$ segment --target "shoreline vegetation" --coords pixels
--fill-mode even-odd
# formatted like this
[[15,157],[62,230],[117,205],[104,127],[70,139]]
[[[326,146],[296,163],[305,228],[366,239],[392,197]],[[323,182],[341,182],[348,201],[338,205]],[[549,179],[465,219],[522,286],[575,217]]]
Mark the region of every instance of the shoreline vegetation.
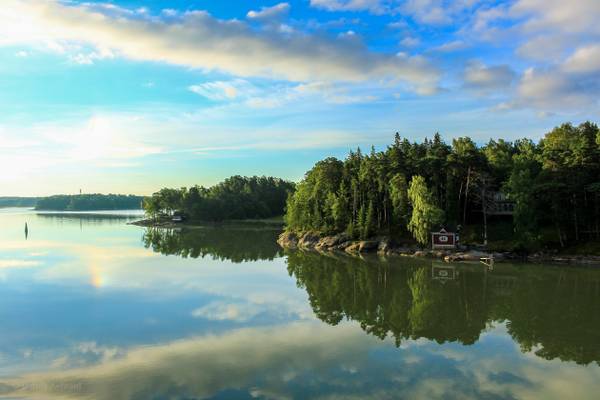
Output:
[[112,194],[80,194],[78,195],[57,195],[39,198],[35,206],[35,210],[42,211],[99,211],[122,210],[140,210],[144,196]]
[[143,196],[112,194],[99,194],[60,195],[56,195],[45,197],[0,197],[0,208],[17,207],[32,207],[37,211],[103,211],[126,210],[142,210],[142,204]]
[[[286,201],[294,190],[296,184],[279,178],[262,176],[245,177],[239,176],[233,176],[211,187],[196,186],[178,189],[164,188],[143,200],[143,206],[147,219],[136,223],[137,225],[154,226],[191,225],[195,223],[217,223],[227,221],[271,220],[282,216],[285,211]],[[181,223],[174,224],[174,220]]]
[[[492,140],[480,147],[467,137],[453,139],[451,145],[444,143],[439,134],[420,143],[412,142],[396,134],[393,144],[379,152],[372,148],[370,154],[363,154],[360,149],[351,152],[344,161],[331,157],[317,162],[296,187],[296,191],[288,199],[285,218],[286,230],[278,240],[283,247],[324,250],[340,250],[351,253],[377,252],[387,254],[436,255],[452,260],[479,259],[479,253],[527,260],[578,261],[600,262],[600,131],[595,123],[587,122],[577,126],[564,124],[555,128],[536,143],[528,139],[514,141]],[[444,227],[451,232],[460,232],[461,246],[451,253],[430,251],[430,233]]]
[[315,232],[306,232],[300,235],[290,231],[283,231],[276,241],[283,249],[306,251],[327,254],[345,254],[356,257],[372,254],[383,257],[392,257],[396,256],[422,258],[442,259],[447,262],[480,262],[482,258],[492,257],[495,262],[512,261],[521,262],[567,264],[596,265],[600,266],[600,255],[588,254],[576,254],[552,252],[539,252],[528,254],[519,253],[512,251],[490,251],[480,246],[460,246],[455,249],[438,250],[426,249],[414,243],[399,243],[388,237],[379,237],[366,240],[354,240],[344,233],[335,235],[323,236]]
[[0,197],[0,209],[3,208],[29,207],[34,207],[39,199],[38,197]]

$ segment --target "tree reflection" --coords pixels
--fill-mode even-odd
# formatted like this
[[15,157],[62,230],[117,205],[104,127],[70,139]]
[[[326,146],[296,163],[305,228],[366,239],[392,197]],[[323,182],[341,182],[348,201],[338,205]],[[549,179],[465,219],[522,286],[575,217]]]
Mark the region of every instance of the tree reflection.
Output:
[[600,361],[600,271],[595,270],[528,265],[499,265],[492,272],[479,265],[463,265],[456,267],[456,273],[443,272],[443,279],[436,275],[436,270],[454,267],[413,259],[383,260],[375,258],[361,259],[346,257],[325,256],[312,253],[288,252],[288,273],[296,278],[298,286],[307,290],[310,303],[317,317],[330,324],[336,324],[345,319],[359,321],[363,330],[382,339],[390,335],[399,346],[403,340],[425,338],[439,343],[458,342],[467,345],[474,344],[490,323],[506,321],[509,334],[520,344],[522,351],[534,351],[539,357],[587,364]]
[[247,225],[249,226],[207,226],[195,228],[172,229],[148,228],[143,235],[144,246],[164,255],[175,255],[186,258],[194,258],[210,256],[214,259],[227,260],[238,263],[242,262],[264,260],[271,260],[282,255],[282,251],[276,243],[279,230],[267,227]]

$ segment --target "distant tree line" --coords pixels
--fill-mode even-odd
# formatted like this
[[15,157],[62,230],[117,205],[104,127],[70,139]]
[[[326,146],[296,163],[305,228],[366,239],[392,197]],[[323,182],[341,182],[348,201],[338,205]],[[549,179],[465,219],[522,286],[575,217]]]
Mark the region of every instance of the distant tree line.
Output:
[[498,217],[513,225],[508,235],[514,246],[528,250],[550,242],[563,246],[584,240],[600,238],[600,131],[595,123],[585,122],[578,126],[566,123],[555,128],[537,143],[527,138],[515,141],[493,140],[479,147],[468,137],[453,138],[451,145],[445,143],[439,134],[420,143],[412,143],[396,134],[394,143],[381,152],[372,148],[370,154],[363,154],[360,149],[353,151],[342,161],[335,158],[328,158],[318,162],[304,177],[287,203],[286,221],[288,229],[296,231],[316,231],[324,233],[345,232],[356,238],[367,238],[381,233],[412,237],[424,245],[429,239],[429,232],[442,226],[470,225],[481,228],[481,241],[487,241],[487,223],[500,199],[509,204],[512,217]]
[[295,184],[278,178],[268,177],[252,177],[232,176],[224,181],[211,187],[207,188],[200,186],[179,189],[165,188],[144,199],[143,207],[147,215],[153,218],[158,218],[179,213],[192,220],[205,221],[218,221],[244,219],[258,219],[274,217],[283,215],[287,198],[294,191]]
[[80,195],[57,195],[41,198],[36,202],[35,210],[61,211],[84,211],[107,210],[126,210],[141,209],[143,196],[110,194],[82,194]]
[[38,197],[0,197],[0,208],[13,207],[34,207],[38,201]]

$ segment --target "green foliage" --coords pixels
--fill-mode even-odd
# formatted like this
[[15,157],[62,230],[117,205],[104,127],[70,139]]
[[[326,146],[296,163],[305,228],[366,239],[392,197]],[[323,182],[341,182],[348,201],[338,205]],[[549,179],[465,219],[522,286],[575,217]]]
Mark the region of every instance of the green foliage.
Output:
[[294,191],[294,184],[278,178],[268,177],[249,177],[233,176],[218,184],[209,188],[199,186],[178,189],[164,188],[143,200],[143,208],[147,215],[153,218],[158,218],[171,215],[178,212],[193,220],[202,221],[215,221],[269,218],[283,215],[287,198]]
[[139,196],[110,194],[106,195],[100,194],[84,194],[82,195],[58,195],[41,198],[36,203],[36,210],[63,211],[81,211],[104,210],[128,210],[141,209],[143,197]]
[[392,205],[392,219],[393,223],[402,226],[407,226],[410,216],[410,205],[408,197],[408,188],[405,176],[399,173],[393,176],[390,182],[390,197]]
[[[575,242],[600,238],[600,135],[600,131],[595,124],[587,122],[577,126],[565,124],[552,130],[538,144],[526,139],[514,141],[492,140],[480,148],[468,137],[455,138],[450,146],[444,143],[439,134],[420,143],[413,143],[397,134],[392,145],[378,152],[373,149],[366,155],[360,149],[350,152],[344,161],[331,158],[318,162],[305,176],[287,203],[286,223],[289,230],[329,233],[346,231],[355,238],[363,238],[381,233],[405,237],[410,231],[425,244],[425,231],[442,222],[451,227],[459,224],[483,226],[484,211],[489,224],[493,218],[511,220],[511,216],[489,216],[490,207],[501,201],[514,203],[514,247],[529,250],[556,244],[566,246]],[[419,197],[417,211],[408,198],[408,183],[416,176],[421,176],[420,183],[428,189],[425,197]],[[554,232],[552,240],[540,233],[550,230]],[[480,236],[477,241],[482,243],[484,229],[478,229]]]
[[443,211],[435,205],[432,194],[426,186],[425,179],[421,176],[416,175],[411,181],[408,191],[408,196],[412,205],[412,215],[408,225],[408,230],[412,233],[414,238],[421,244],[426,244],[429,242],[430,232],[443,222]]
[[39,199],[35,197],[0,197],[0,208],[15,207],[34,207]]

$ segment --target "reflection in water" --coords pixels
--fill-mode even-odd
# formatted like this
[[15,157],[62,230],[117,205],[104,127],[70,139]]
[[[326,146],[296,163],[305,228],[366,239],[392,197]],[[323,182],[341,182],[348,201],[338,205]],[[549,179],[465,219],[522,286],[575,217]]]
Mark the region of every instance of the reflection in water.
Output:
[[138,220],[144,215],[134,211],[128,212],[121,212],[117,211],[109,212],[104,212],[98,211],[96,212],[36,212],[36,217],[45,220],[53,222],[57,224],[71,225],[76,224],[81,227],[84,225],[98,226],[105,225],[121,225]]
[[4,389],[5,394],[22,395],[44,395],[46,399],[65,395],[98,399],[116,400],[121,399],[208,398],[222,391],[244,388],[252,392],[254,397],[282,398],[286,391],[302,391],[298,384],[288,385],[288,381],[315,377],[310,369],[317,368],[316,373],[336,367],[340,362],[346,362],[350,365],[365,360],[369,344],[358,331],[348,327],[335,330],[314,324],[298,323],[282,327],[244,329],[221,335],[188,339],[154,347],[143,347],[132,350],[125,356],[114,359],[97,366],[54,372],[35,374],[16,379],[0,380],[0,398]]
[[[63,399],[285,399],[446,398],[533,399],[596,398],[600,387],[599,315],[600,271],[533,266],[497,265],[492,272],[479,265],[448,264],[408,258],[365,259],[297,252],[284,253],[275,245],[276,229],[244,225],[163,231],[149,230],[125,224],[128,217],[42,216],[29,212],[0,212],[0,382],[0,398]],[[31,230],[28,242],[22,239],[25,221]]]
[[[475,343],[492,321],[507,321],[508,332],[524,351],[535,350],[535,354],[547,360],[557,359],[585,364],[600,361],[600,271],[595,270],[527,265],[497,265],[492,272],[479,265],[463,265],[455,267],[412,259],[406,259],[383,262],[377,259],[360,260],[347,257],[328,257],[312,253],[290,252],[288,256],[288,271],[307,292],[313,309],[318,318],[334,326],[344,319],[357,320],[366,332],[381,338],[391,335],[399,346],[403,340],[425,338],[440,343],[456,341],[468,345]],[[440,271],[446,271],[445,279],[440,279]]]
[[249,225],[221,226],[206,226],[194,228],[165,229],[159,228],[148,228],[143,237],[144,246],[165,255],[176,255],[186,258],[195,258],[209,256],[216,260],[230,260],[237,263],[261,260],[272,260],[283,255],[281,249],[277,244],[276,239],[281,230],[273,228]]
[[[557,363],[541,363],[533,358],[520,359],[508,346],[504,351],[487,354],[477,348],[467,352],[467,347],[445,349],[432,343],[407,342],[401,350],[376,343],[347,323],[334,328],[312,323],[293,323],[283,326],[241,329],[221,335],[192,338],[157,346],[131,349],[126,355],[109,355],[105,361],[96,366],[31,374],[18,378],[0,379],[0,395],[50,399],[77,398],[104,400],[148,399],[302,399],[310,398],[347,399],[447,398],[452,399],[477,398],[502,399],[528,398],[561,399],[567,398],[592,399],[597,394],[600,370]],[[486,339],[496,346],[503,344],[492,331]]]

